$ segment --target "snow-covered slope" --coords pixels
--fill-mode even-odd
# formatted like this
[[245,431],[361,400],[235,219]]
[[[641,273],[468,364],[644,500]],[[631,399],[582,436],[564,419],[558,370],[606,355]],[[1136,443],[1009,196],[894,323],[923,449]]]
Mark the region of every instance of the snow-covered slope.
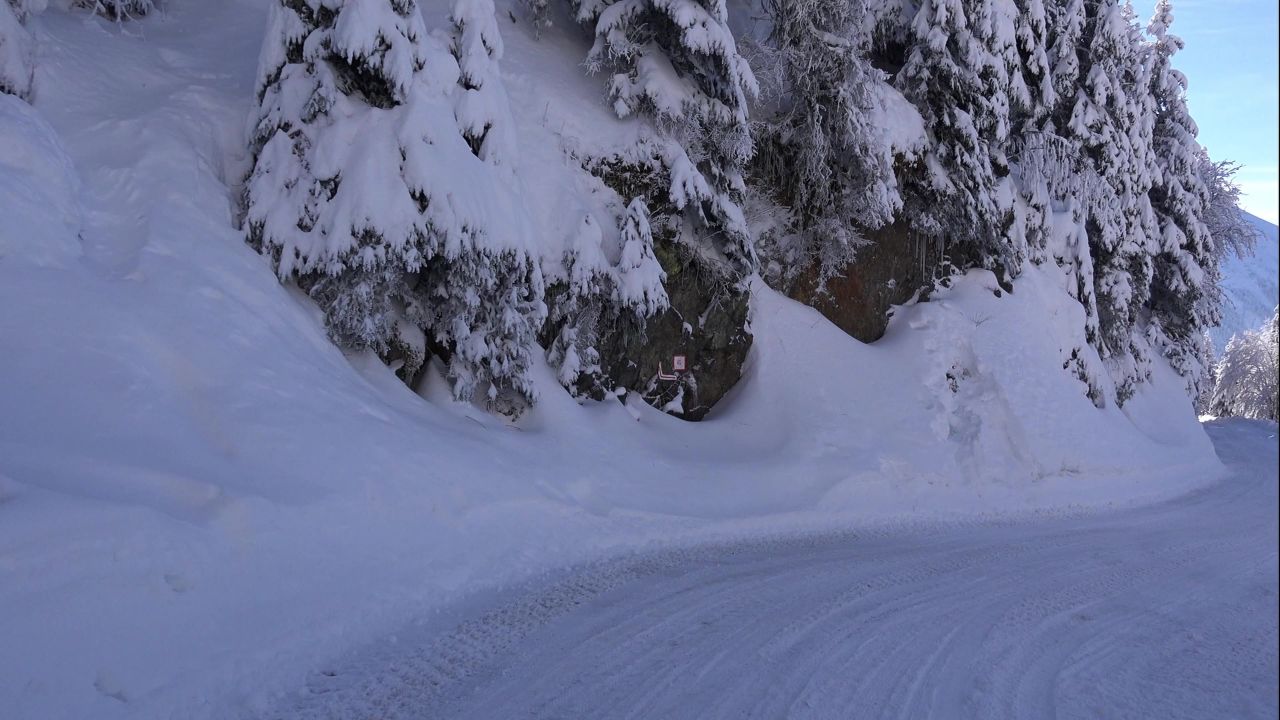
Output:
[[1252,256],[1242,258],[1232,255],[1224,263],[1222,269],[1222,283],[1225,296],[1221,325],[1209,331],[1215,351],[1221,353],[1233,335],[1258,328],[1271,316],[1274,309],[1280,302],[1280,228],[1267,221],[1242,211],[1246,218],[1258,231],[1257,246]]
[[[537,369],[542,401],[515,426],[450,400],[438,373],[416,397],[374,357],[346,357],[330,343],[313,306],[283,287],[234,225],[231,183],[241,177],[264,3],[259,0],[172,3],[164,15],[126,25],[53,10],[31,22],[39,47],[35,108],[0,95],[0,510],[0,707],[4,718],[239,717],[266,706],[330,659],[478,587],[516,580],[548,568],[640,546],[914,517],[1128,502],[1171,495],[1213,477],[1219,465],[1176,380],[1164,365],[1124,410],[1094,408],[1081,383],[1062,371],[1064,347],[1078,345],[1082,312],[1054,274],[1032,269],[1002,298],[990,273],[973,272],[926,304],[900,309],[884,341],[868,347],[845,336],[814,311],[756,285],[753,300],[754,346],[745,379],[705,423],[690,425],[641,405],[575,403],[544,364]],[[505,61],[517,84],[551,46],[512,41]]]

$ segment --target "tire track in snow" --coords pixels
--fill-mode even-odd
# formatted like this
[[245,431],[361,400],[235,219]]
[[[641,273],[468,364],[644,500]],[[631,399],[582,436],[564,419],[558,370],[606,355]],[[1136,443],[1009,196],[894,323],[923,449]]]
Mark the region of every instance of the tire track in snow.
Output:
[[540,587],[492,597],[387,645],[377,646],[321,678],[272,717],[485,718],[1275,718],[1277,713],[1277,509],[1275,426],[1234,423],[1211,428],[1225,461],[1237,467],[1233,477],[1179,499],[1145,508],[1021,522],[996,522],[691,549],[597,564]]

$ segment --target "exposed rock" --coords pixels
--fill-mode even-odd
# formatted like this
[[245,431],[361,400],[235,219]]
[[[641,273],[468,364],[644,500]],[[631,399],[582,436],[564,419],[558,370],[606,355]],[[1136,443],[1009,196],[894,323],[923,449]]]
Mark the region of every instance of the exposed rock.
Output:
[[832,277],[820,283],[816,263],[802,272],[786,291],[790,297],[813,307],[848,334],[863,342],[872,342],[882,337],[887,327],[889,307],[909,301],[917,291],[927,290],[943,261],[936,244],[909,233],[907,223],[900,220],[879,230],[867,233],[870,244],[860,249],[855,259],[840,276]]
[[[748,326],[749,290],[729,264],[704,257],[679,239],[681,232],[691,232],[670,200],[670,176],[657,157],[647,161],[629,161],[618,158],[594,159],[585,166],[623,199],[642,198],[651,210],[655,254],[666,274],[665,289],[671,306],[643,323],[624,313],[621,317],[602,308],[593,330],[594,347],[598,354],[598,374],[581,374],[573,387],[578,394],[600,399],[619,388],[638,393],[650,404],[687,420],[698,421],[738,382],[752,339]],[[684,356],[688,364],[677,380],[658,379],[659,368],[671,374],[674,356]],[[540,337],[546,346],[561,329],[548,322]],[[553,306],[562,288],[548,287],[547,304]]]
[[[689,253],[667,241],[657,241],[654,250],[667,275],[665,286],[671,307],[641,323],[631,313],[609,314],[607,309],[600,311],[591,321],[594,351],[598,352],[598,368],[580,374],[572,384],[574,395],[603,400],[618,389],[639,393],[649,404],[688,420],[700,420],[738,382],[752,339],[748,327],[749,293],[745,287],[705,269]],[[685,357],[687,365],[677,381],[658,379],[659,368],[666,374],[674,374],[673,360],[678,354]],[[560,325],[549,319],[539,338],[548,347],[560,331]],[[547,287],[548,305],[555,304],[563,290],[562,283]]]
[[[659,242],[655,249],[667,275],[666,289],[671,305],[669,309],[649,319],[643,336],[635,333],[616,333],[602,339],[600,350],[606,372],[618,386],[639,392],[652,405],[662,409],[679,397],[679,410],[668,408],[686,420],[700,420],[739,381],[752,338],[748,328],[749,291],[741,284],[729,281],[701,268],[696,260],[674,246]],[[667,374],[673,371],[672,362],[675,355],[685,355],[688,367],[677,382],[657,379],[659,363]]]

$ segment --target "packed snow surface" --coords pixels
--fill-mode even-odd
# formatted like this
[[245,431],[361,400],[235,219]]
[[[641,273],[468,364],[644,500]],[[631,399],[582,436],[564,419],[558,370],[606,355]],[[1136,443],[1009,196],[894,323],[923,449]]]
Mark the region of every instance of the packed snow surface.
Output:
[[[460,599],[570,565],[621,553],[838,529],[1153,502],[1210,485],[1207,498],[1221,497],[1223,468],[1171,370],[1156,362],[1152,381],[1123,408],[1096,408],[1065,366],[1083,342],[1083,313],[1054,268],[1032,268],[1003,296],[990,273],[972,272],[924,303],[898,308],[885,339],[869,347],[850,339],[815,312],[755,283],[752,301],[755,342],[744,379],[707,421],[690,425],[638,403],[574,403],[544,364],[538,368],[542,401],[515,425],[450,399],[438,372],[419,398],[374,357],[344,355],[328,340],[315,307],[280,282],[237,230],[233,198],[246,167],[246,139],[266,1],[173,2],[145,21],[115,23],[57,7],[30,21],[38,53],[33,106],[0,96],[0,625],[0,718],[22,720],[251,717],[272,712],[320,672]],[[553,194],[577,144],[609,145],[608,137],[573,137],[599,125],[626,136],[635,124],[606,125],[607,109],[578,64],[589,43],[569,27],[536,44],[514,23],[504,29],[514,102],[568,96],[599,102],[600,121],[576,126],[562,109],[517,114],[523,181]],[[549,237],[582,218],[548,203],[535,230]],[[1249,514],[1274,505],[1274,491],[1241,503],[1230,530],[1244,532]],[[1257,596],[1274,602],[1274,571]]]
[[1078,718],[1274,718],[1277,714],[1277,448],[1275,423],[1226,421],[1210,428],[1219,452],[1234,472],[1220,482],[1172,501],[1130,510],[1011,522],[973,522],[696,548],[600,564],[521,592],[468,602],[472,612],[448,616],[327,667],[271,718],[690,718]]

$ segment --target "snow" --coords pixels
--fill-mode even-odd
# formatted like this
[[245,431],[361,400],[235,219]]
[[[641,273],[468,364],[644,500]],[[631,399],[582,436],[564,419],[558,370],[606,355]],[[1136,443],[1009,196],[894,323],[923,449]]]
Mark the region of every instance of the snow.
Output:
[[870,126],[881,129],[889,146],[896,152],[908,157],[913,157],[924,150],[927,141],[927,137],[922,116],[903,96],[899,91],[886,83],[879,83],[874,86],[876,101],[870,114]]
[[1174,501],[1119,512],[1036,518],[1031,522],[983,521],[898,528],[870,528],[822,536],[781,536],[635,555],[591,565],[505,592],[483,593],[425,623],[327,666],[269,716],[273,718],[508,718],[512,717],[819,718],[859,716],[999,718],[1260,718],[1276,716],[1276,553],[1257,551],[1274,540],[1277,524],[1276,425],[1233,421],[1210,427],[1220,455],[1234,467],[1230,479]]
[[[30,21],[38,47],[35,110],[0,96],[0,385],[0,704],[7,718],[225,718],[264,714],[333,661],[475,591],[525,581],[541,572],[630,550],[787,532],[1080,506],[1116,506],[1167,498],[1211,482],[1224,472],[1171,371],[1157,361],[1153,378],[1126,407],[1097,409],[1063,366],[1066,336],[1084,326],[1080,308],[1053,274],[1032,268],[1000,299],[991,273],[973,272],[925,303],[899,309],[884,340],[869,347],[846,336],[816,313],[755,283],[751,326],[756,339],[745,378],[706,422],[691,425],[637,403],[578,403],[542,361],[533,368],[542,401],[514,425],[447,397],[438,365],[418,397],[370,355],[343,356],[329,341],[315,305],[283,285],[236,228],[233,199],[247,164],[245,121],[250,115],[267,5],[260,0],[172,3],[161,14],[125,25],[55,9]],[[541,238],[569,238],[590,213],[607,232],[625,206],[607,192],[585,195],[566,148],[610,146],[609,133],[642,133],[632,121],[609,120],[597,135],[577,134],[573,106],[515,114],[522,153],[514,172],[548,203],[530,213]],[[611,118],[603,92],[567,78],[586,51],[561,23],[538,45],[503,22],[505,80],[519,108],[568,86],[589,116]]]
[[26,263],[41,267],[60,267],[74,261],[81,253],[77,237],[82,220],[82,210],[79,201],[79,180],[74,167],[56,133],[34,109],[14,96],[0,93],[0,197],[6,198],[6,221],[0,224],[0,262]]
[[1223,260],[1221,282],[1225,297],[1220,325],[1208,331],[1215,350],[1220,356],[1233,335],[1259,328],[1271,315],[1276,306],[1280,304],[1280,233],[1276,225],[1244,212],[1246,218],[1259,233],[1254,254],[1244,257],[1229,255]]

